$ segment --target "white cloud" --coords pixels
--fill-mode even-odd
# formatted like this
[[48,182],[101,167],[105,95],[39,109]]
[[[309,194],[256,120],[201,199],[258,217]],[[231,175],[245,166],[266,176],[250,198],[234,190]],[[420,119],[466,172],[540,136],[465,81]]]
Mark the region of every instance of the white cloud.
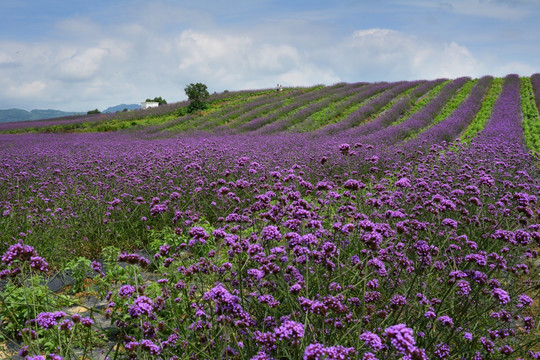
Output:
[[498,76],[505,76],[506,74],[515,73],[522,75],[528,75],[536,73],[534,72],[539,72],[539,68],[531,66],[531,65],[520,62],[514,61],[516,62],[512,62],[502,65],[493,65],[493,74],[491,75]]
[[19,98],[25,99],[29,97],[39,96],[42,95],[46,87],[45,83],[41,81],[34,81],[27,83],[23,83],[11,86],[7,89],[9,94],[14,97]]
[[180,58],[178,66],[179,70],[196,70],[201,71],[209,75],[225,75],[227,70],[233,70],[230,68],[241,68],[245,64],[245,60],[243,60],[250,48],[252,40],[246,36],[218,35],[213,35],[201,32],[197,32],[192,30],[183,31],[177,43],[177,48]]
[[336,68],[341,68],[349,74],[360,74],[360,69],[365,69],[364,73],[374,73],[379,79],[370,78],[369,81],[400,79],[425,79],[441,77],[448,77],[452,78],[464,75],[476,76],[482,73],[482,65],[470,52],[467,48],[454,42],[446,43],[439,43],[390,29],[373,28],[355,31],[350,38],[339,45],[335,52],[348,55],[344,57],[336,57]]
[[296,68],[284,73],[278,77],[279,83],[286,86],[308,86],[318,84],[333,84],[341,81],[341,78],[330,69],[324,69],[313,65],[307,64],[307,65]]
[[15,59],[12,55],[5,52],[0,52],[0,66],[8,66],[16,63]]
[[272,38],[255,38],[251,36],[234,33],[224,34],[186,30],[181,35],[178,40],[176,49],[179,59],[178,70],[192,74],[198,74],[205,78],[225,87],[237,89],[246,86],[269,87],[278,81],[284,85],[307,85],[325,82],[332,83],[341,80],[331,69],[317,66],[306,52],[303,53],[293,45],[272,42]]
[[58,75],[60,79],[68,81],[78,81],[89,80],[98,74],[101,65],[104,59],[108,54],[108,50],[101,48],[91,48],[81,51],[76,51],[73,55],[61,62],[58,66]]

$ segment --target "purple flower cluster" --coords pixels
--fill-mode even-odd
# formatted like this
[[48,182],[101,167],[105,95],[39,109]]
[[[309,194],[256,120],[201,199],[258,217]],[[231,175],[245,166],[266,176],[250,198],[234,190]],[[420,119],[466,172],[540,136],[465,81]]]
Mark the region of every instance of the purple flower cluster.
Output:
[[405,356],[409,356],[410,358],[427,359],[427,357],[424,350],[417,348],[412,329],[407,327],[405,324],[398,324],[389,327],[385,329],[385,335],[390,341],[393,347],[401,354]]
[[315,343],[307,346],[304,352],[303,357],[304,360],[320,360],[324,359],[331,360],[342,360],[353,359],[356,354],[356,350],[352,347],[348,348],[340,345],[327,347],[319,343]]
[[11,245],[3,255],[2,254],[0,265],[0,279],[15,276],[21,272],[20,266],[25,263],[26,263],[33,269],[39,272],[46,272],[49,270],[48,263],[41,257],[37,253],[33,247],[29,245],[25,245],[21,240],[18,243]]

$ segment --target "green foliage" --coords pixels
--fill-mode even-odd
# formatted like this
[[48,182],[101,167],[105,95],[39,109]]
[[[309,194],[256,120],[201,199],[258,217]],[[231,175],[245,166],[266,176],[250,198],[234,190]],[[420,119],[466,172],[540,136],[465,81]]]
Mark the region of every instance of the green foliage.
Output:
[[204,101],[209,97],[209,93],[207,89],[207,86],[201,83],[197,83],[195,84],[191,83],[191,84],[187,86],[184,90],[190,101],[188,108],[188,112],[192,113],[199,110],[205,110],[208,106]]
[[200,110],[204,110],[208,108],[208,104],[199,100],[194,100],[192,101],[191,101],[187,109],[189,114]]
[[101,113],[96,107],[96,109],[88,111],[87,113],[88,115],[95,114],[101,114]]
[[451,82],[451,80],[447,80],[440,84],[434,88],[424,96],[417,100],[413,107],[402,117],[397,121],[392,124],[393,125],[398,124],[408,119],[414,114],[422,109],[434,99],[441,91],[447,84]]
[[71,293],[77,293],[83,290],[83,282],[88,276],[91,271],[91,266],[92,262],[88,259],[83,257],[79,257],[68,262],[65,268],[66,270],[71,272],[71,276],[74,280],[71,289]]
[[190,85],[186,86],[185,91],[186,95],[188,96],[189,100],[197,100],[201,101],[205,100],[209,97],[209,93],[207,89],[207,86],[201,83],[197,83],[195,84],[191,83]]
[[44,279],[40,276],[35,275],[26,280],[23,287],[13,282],[8,282],[3,290],[0,294],[0,339],[8,338],[16,334],[24,328],[26,321],[37,317],[39,313],[53,310],[61,303],[61,299],[54,295],[44,283]]
[[540,153],[540,122],[538,110],[536,106],[532,84],[530,78],[526,77],[521,79],[521,95],[523,119],[524,140],[527,147],[536,153]]
[[178,109],[175,113],[177,116],[181,117],[186,115],[190,113],[189,112],[188,107],[182,107]]
[[167,101],[161,97],[156,97],[153,99],[148,98],[147,97],[146,102],[158,102],[160,106],[163,105],[167,104]]
[[159,230],[151,230],[150,235],[150,250],[153,254],[159,252],[159,247],[166,244],[174,248],[178,247],[181,243],[185,242],[174,232],[174,230],[169,227],[166,227]]
[[498,96],[502,88],[503,80],[502,78],[497,78],[492,81],[491,87],[486,97],[482,103],[481,108],[469,126],[461,136],[461,140],[464,142],[469,142],[472,137],[482,130],[489,119],[491,115],[493,107]]
[[[476,84],[477,80],[475,79],[467,82],[449,102],[445,106],[437,116],[433,120],[432,124],[429,126],[433,126],[446,118],[455,110],[456,110],[467,97],[475,84]],[[413,132],[409,133],[406,139],[415,137],[420,132],[425,130],[425,128],[415,133]],[[449,141],[450,139],[446,140]]]

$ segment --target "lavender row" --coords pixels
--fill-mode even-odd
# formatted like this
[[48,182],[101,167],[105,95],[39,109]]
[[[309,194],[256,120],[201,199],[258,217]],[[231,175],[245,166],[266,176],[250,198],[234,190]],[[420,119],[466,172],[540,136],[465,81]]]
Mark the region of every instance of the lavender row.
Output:
[[296,98],[301,95],[304,94],[319,90],[323,85],[319,85],[311,88],[304,92],[300,92],[294,91],[290,94],[284,94],[274,101],[276,102],[266,103],[261,102],[251,110],[242,114],[232,121],[226,120],[224,124],[218,125],[212,128],[212,132],[217,133],[229,132],[229,128],[234,128],[242,124],[244,124],[255,118],[263,116],[285,106],[289,102],[291,97]]
[[[311,115],[325,108],[338,101],[352,96],[352,94],[347,94],[345,97],[340,94],[311,105],[298,111],[291,115],[279,121],[274,122],[262,128],[258,133],[265,134],[272,133],[284,130],[295,124],[305,121],[309,121]],[[371,86],[363,91],[358,92],[349,102],[348,99],[345,103],[349,104],[353,101],[360,102],[371,97],[399,86],[399,83],[382,83],[374,86]]]
[[327,134],[334,134],[349,128],[357,126],[363,121],[374,114],[401,93],[413,87],[419,86],[420,82],[405,82],[391,89],[382,95],[374,99],[354,112],[350,114],[340,122],[326,126],[321,131]]
[[[335,93],[348,94],[357,91],[358,84],[350,84],[346,85],[342,84],[338,84],[332,87],[328,87],[295,98],[293,102],[265,116],[255,118],[248,122],[239,126],[235,130],[235,132],[253,131],[275,121],[283,116],[286,116],[300,107],[306,106],[310,103],[323,100],[327,97]],[[363,89],[364,84],[360,84],[360,88]],[[369,87],[374,85],[365,85]]]
[[396,145],[394,150],[398,149],[407,153],[411,153],[418,150],[424,151],[433,144],[440,144],[444,142],[450,143],[461,134],[464,129],[470,124],[480,109],[484,98],[488,92],[493,81],[493,77],[487,76],[478,80],[467,97],[465,101],[444,120],[425,130],[415,137],[401,145]]
[[[333,122],[338,122],[361,107],[367,102],[372,100],[375,96],[368,98],[362,97],[358,96],[348,100],[331,108],[321,112],[305,120],[292,130],[303,132],[316,130]],[[395,84],[399,86],[399,83]]]
[[537,108],[540,109],[540,73],[535,73],[537,74],[534,74],[530,77],[534,92],[535,100]]
[[461,77],[447,84],[435,98],[421,110],[415,113],[403,122],[386,128],[376,132],[368,136],[360,138],[358,142],[375,145],[379,147],[386,147],[396,143],[405,138],[412,132],[417,131],[429,125],[437,114],[442,110],[451,97],[455,95],[460,88],[470,79],[466,77]]
[[442,79],[438,79],[436,80],[429,81],[419,86],[412,91],[410,95],[398,100],[388,109],[372,120],[361,125],[344,131],[341,135],[347,137],[347,138],[357,136],[366,136],[382,129],[390,125],[395,122],[408,111],[409,111],[417,99],[446,80]]
[[221,114],[214,119],[210,119],[197,126],[203,129],[210,129],[216,126],[219,126],[223,124],[227,125],[238,122],[239,123],[245,122],[245,119],[256,116],[256,114],[260,114],[275,108],[281,107],[285,100],[289,98],[294,98],[306,92],[312,91],[308,89],[306,90],[295,90],[279,93],[270,97],[247,103],[240,108],[235,110],[228,114]]
[[314,91],[318,87],[311,87],[313,88],[300,89],[285,89],[281,92],[274,92],[261,98],[261,99],[248,101],[244,104],[229,109],[225,108],[221,112],[211,114],[200,119],[194,126],[203,130],[208,130],[216,126],[237,122],[242,122],[242,118],[246,118],[250,114],[256,114],[269,108],[278,108],[287,98],[294,98],[307,92]]
[[[178,124],[176,123],[181,121],[182,125],[181,130],[187,130],[190,128],[196,127],[202,129],[206,127],[211,123],[223,117],[234,118],[244,111],[245,104],[235,106],[224,106],[221,110],[207,114],[200,115],[195,118],[190,122],[183,121],[182,117],[178,118],[177,121],[172,121],[167,124],[167,127],[173,127]],[[262,103],[275,101],[276,95],[277,93],[273,92],[268,94],[262,95],[260,100],[256,101],[248,101],[247,106],[257,106],[261,101]]]
[[523,148],[524,144],[523,139],[523,135],[520,92],[520,79],[518,75],[511,74],[505,77],[502,90],[494,105],[491,116],[483,130],[472,142],[507,146],[517,148]]

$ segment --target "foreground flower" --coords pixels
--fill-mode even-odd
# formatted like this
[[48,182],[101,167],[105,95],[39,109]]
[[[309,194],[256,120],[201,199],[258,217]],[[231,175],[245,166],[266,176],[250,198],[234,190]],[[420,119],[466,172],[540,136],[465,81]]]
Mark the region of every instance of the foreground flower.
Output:
[[391,343],[397,351],[403,355],[408,356],[414,359],[428,360],[424,350],[416,347],[416,343],[413,334],[413,330],[409,328],[404,324],[398,324],[389,327],[385,329],[385,333],[386,337],[390,339]]
[[300,339],[304,337],[304,325],[300,323],[293,321],[289,320],[284,322],[281,326],[275,329],[274,332],[276,336],[279,340],[292,340],[292,344],[298,344]]
[[307,346],[304,352],[303,359],[306,360],[320,360],[324,359],[331,360],[342,360],[353,359],[353,357],[356,353],[356,350],[352,347],[347,348],[340,345],[336,346],[326,347],[323,345],[318,343],[314,343]]

